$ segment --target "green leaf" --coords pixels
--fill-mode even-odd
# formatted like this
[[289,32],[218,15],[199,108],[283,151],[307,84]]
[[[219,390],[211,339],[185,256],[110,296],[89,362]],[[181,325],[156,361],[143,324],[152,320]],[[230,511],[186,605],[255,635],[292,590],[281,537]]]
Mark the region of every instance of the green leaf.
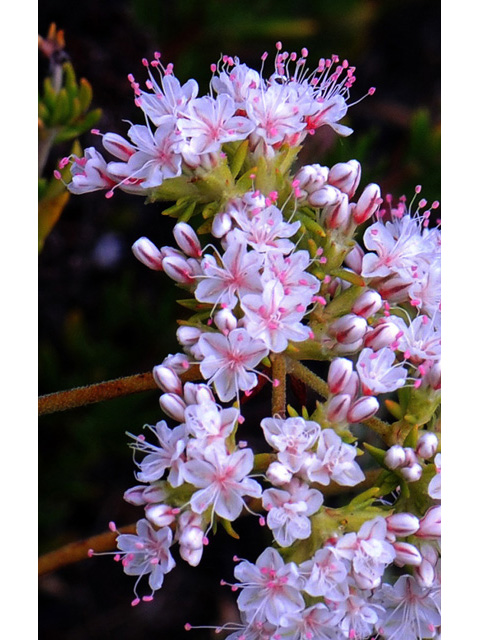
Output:
[[78,93],[78,97],[80,101],[81,108],[83,112],[87,111],[90,105],[92,100],[93,94],[92,88],[90,84],[86,79],[82,78],[80,81],[80,84]]
[[230,168],[233,178],[236,178],[240,171],[243,165],[248,152],[249,144],[249,140],[244,140],[239,146],[234,155],[230,163]]

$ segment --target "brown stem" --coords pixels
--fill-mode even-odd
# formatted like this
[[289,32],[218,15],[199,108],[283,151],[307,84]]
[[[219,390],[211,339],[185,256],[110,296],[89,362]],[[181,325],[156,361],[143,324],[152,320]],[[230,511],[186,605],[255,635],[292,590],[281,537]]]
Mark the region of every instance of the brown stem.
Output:
[[287,358],[286,363],[287,371],[305,383],[313,390],[319,393],[322,397],[327,398],[329,394],[328,384],[325,382],[304,365],[299,362],[289,358]]
[[[58,569],[62,567],[85,559],[89,557],[88,553],[91,548],[96,552],[100,552],[109,551],[115,548],[115,540],[118,534],[116,532],[108,531],[101,534],[82,540],[71,543],[39,557],[38,572],[40,576]],[[136,533],[136,525],[132,524],[119,529],[120,533]]]
[[280,415],[283,419],[286,414],[286,376],[287,370],[285,357],[280,354],[271,354],[270,358],[272,363],[272,377],[274,382],[272,390],[272,415]]
[[[151,372],[147,372],[113,380],[44,395],[39,397],[39,415],[43,415],[75,408],[98,402],[150,390],[158,389]],[[183,382],[199,379],[199,369],[197,364],[180,376]]]

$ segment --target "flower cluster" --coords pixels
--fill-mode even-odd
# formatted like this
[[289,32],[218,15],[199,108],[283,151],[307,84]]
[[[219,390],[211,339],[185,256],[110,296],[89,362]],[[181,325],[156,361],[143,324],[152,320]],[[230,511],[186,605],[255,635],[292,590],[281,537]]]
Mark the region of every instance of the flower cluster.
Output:
[[[175,564],[176,554],[195,567],[219,523],[235,538],[232,523],[247,513],[257,517],[267,544],[255,564],[242,559],[234,571],[240,621],[223,626],[230,640],[362,640],[373,637],[414,640],[440,637],[440,448],[438,407],[440,403],[440,230],[429,219],[439,203],[416,202],[419,186],[411,205],[382,196],[378,184],[369,184],[357,193],[361,178],[360,162],[351,160],[328,167],[313,163],[292,171],[293,161],[307,136],[326,124],[341,136],[353,131],[339,122],[347,113],[355,68],[336,56],[320,60],[313,71],[307,69],[307,52],[286,53],[278,42],[273,73],[264,77],[265,53],[260,73],[228,55],[213,67],[209,94],[201,97],[194,79],[182,84],[158,54],[144,64],[149,75],[145,90],[130,76],[136,102],[148,124],[129,126],[128,140],[113,132],[102,135],[103,148],[116,158],[108,163],[94,147],[61,162],[61,169],[70,164],[72,194],[104,189],[109,198],[116,188],[148,197],[149,201],[176,201],[165,213],[177,218],[173,231],[175,246],[159,246],[144,236],[135,242],[132,253],[147,267],[167,275],[188,297],[180,302],[194,313],[176,330],[180,351],[168,355],[153,371],[165,419],[147,427],[149,434],[131,435],[138,484],[126,491],[124,499],[145,509],[135,534],[117,534],[117,557],[127,574],[137,576],[134,604],[151,599]],[[250,446],[242,435],[245,403],[264,387],[271,388],[272,404],[257,420],[260,445]],[[314,406],[305,400],[296,408],[285,401],[289,376],[317,392]],[[301,361],[328,363],[326,381]],[[151,592],[141,597],[136,590],[142,578],[147,578]],[[383,441],[384,449],[371,445],[370,432]]]

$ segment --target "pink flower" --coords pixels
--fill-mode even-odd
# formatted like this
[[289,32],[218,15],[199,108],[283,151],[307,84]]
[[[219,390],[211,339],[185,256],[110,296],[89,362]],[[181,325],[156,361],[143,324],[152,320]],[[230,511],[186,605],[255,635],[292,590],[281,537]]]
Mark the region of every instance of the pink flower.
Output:
[[191,499],[191,509],[196,513],[203,513],[211,506],[214,513],[223,518],[232,521],[239,517],[244,505],[243,496],[260,497],[262,492],[261,486],[254,480],[246,477],[253,467],[254,457],[252,449],[243,449],[230,454],[218,448],[207,448],[204,452],[204,460],[197,459],[186,461],[183,469],[185,481],[201,489],[194,493]]
[[374,395],[391,392],[404,386],[408,372],[403,366],[394,364],[395,358],[395,354],[389,347],[384,347],[375,352],[369,348],[364,348],[359,355],[356,367],[361,383],[364,395]]
[[237,396],[240,390],[251,390],[257,385],[257,377],[253,370],[263,358],[268,355],[268,350],[263,341],[251,338],[245,329],[239,328],[229,332],[227,336],[217,333],[204,333],[200,338],[198,346],[204,358],[200,364],[200,370],[203,376],[215,385],[215,389],[219,398],[223,402],[231,400]]

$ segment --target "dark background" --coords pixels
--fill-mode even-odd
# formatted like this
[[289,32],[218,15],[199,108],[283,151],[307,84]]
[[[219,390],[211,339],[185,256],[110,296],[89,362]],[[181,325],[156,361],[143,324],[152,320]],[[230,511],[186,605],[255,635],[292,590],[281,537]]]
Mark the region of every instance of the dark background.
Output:
[[[98,129],[125,134],[129,125],[122,121],[140,122],[127,75],[131,71],[142,84],[146,76],[140,60],[160,49],[163,61],[175,63],[175,73],[182,82],[194,76],[203,94],[208,91],[209,67],[225,52],[256,68],[265,49],[273,56],[277,39],[288,52],[308,47],[311,61],[336,53],[356,66],[357,81],[352,90],[352,100],[362,97],[372,84],[378,91],[351,109],[345,122],[356,130],[350,138],[338,139],[325,128],[308,141],[300,159],[305,163],[331,164],[356,158],[362,162],[362,183],[379,182],[383,193],[412,196],[416,184],[424,185],[422,195],[430,201],[440,198],[439,137],[440,105],[440,7],[436,0],[360,0],[310,1],[259,0],[254,3],[220,1],[109,0],[72,3],[45,0],[39,4],[39,33],[45,36],[51,21],[65,31],[67,50],[78,76],[87,78],[93,87],[93,106],[104,110]],[[71,198],[39,257],[39,390],[41,394],[150,370],[169,353],[176,353],[175,319],[181,312],[175,302],[179,292],[168,278],[147,269],[135,260],[129,248],[143,234],[159,245],[173,244],[170,234],[174,222],[161,216],[162,205],[144,205],[141,198],[117,192],[109,201],[100,192]],[[91,559],[40,578],[39,637],[52,640],[169,638],[173,639],[218,637],[209,630],[184,632],[183,623],[212,624],[236,619],[234,599],[226,587],[219,587],[220,579],[232,580],[233,554],[253,560],[269,542],[267,533],[250,518],[234,524],[242,538],[236,543],[221,531],[210,544],[199,567],[191,568],[180,559],[152,603],[130,608],[133,583],[109,557]],[[161,420],[157,391],[153,391],[39,419],[39,545],[41,554],[69,542],[105,531],[111,519],[121,526],[136,521],[143,512],[123,502],[122,493],[135,483],[126,430],[138,434],[143,424]],[[52,153],[47,174],[68,150],[58,148]],[[83,147],[98,145],[98,139],[86,133],[80,140]],[[39,59],[40,78],[48,71],[46,61]]]

